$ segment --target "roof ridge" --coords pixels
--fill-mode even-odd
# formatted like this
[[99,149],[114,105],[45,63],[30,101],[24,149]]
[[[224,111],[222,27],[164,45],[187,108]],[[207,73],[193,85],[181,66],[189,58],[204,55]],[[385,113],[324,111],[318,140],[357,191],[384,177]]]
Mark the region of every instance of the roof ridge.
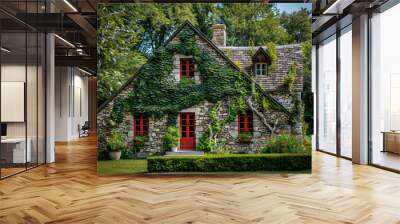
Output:
[[[241,48],[245,49],[254,48],[258,48],[263,47],[261,48],[266,48],[266,46],[222,46],[217,48],[224,49],[232,49],[236,48],[240,49]],[[277,49],[278,48],[293,47],[300,46],[302,45],[299,43],[295,43],[297,44],[292,44],[276,45]]]

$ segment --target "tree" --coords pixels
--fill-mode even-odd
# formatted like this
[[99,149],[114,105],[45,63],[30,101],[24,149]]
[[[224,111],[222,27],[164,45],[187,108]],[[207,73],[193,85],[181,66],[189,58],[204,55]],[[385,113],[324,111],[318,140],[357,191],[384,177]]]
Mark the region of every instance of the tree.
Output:
[[102,104],[107,99],[130,77],[146,62],[145,56],[141,53],[135,50],[140,41],[140,37],[144,30],[132,18],[141,18],[144,16],[136,10],[130,10],[123,5],[119,4],[100,4],[98,10],[98,24],[99,22],[97,47],[98,55],[98,105]]
[[136,21],[138,25],[142,27],[144,31],[141,37],[141,42],[139,48],[140,51],[149,56],[169,38],[178,26],[186,21],[190,21],[193,25],[197,25],[196,15],[193,12],[192,4],[168,4],[131,4],[131,10],[139,10],[145,17]]
[[282,26],[280,24],[278,11],[275,6],[268,4],[251,3],[249,4],[223,4],[219,5],[220,17],[227,26],[227,44],[233,46],[248,46],[251,41],[256,46],[262,45],[268,42],[273,42],[277,44],[283,44],[288,43],[289,36]]
[[212,37],[212,25],[216,24],[218,19],[219,19],[219,13],[216,4],[212,3],[209,3],[205,4],[193,4],[193,12],[196,18],[197,22],[197,26],[202,33],[206,34],[207,37],[211,39]]
[[312,33],[311,32],[311,16],[310,18],[311,13],[307,9],[303,8],[304,9],[290,13],[283,12],[280,17],[280,22],[288,34],[290,38],[289,41],[291,42],[300,43],[311,40]]

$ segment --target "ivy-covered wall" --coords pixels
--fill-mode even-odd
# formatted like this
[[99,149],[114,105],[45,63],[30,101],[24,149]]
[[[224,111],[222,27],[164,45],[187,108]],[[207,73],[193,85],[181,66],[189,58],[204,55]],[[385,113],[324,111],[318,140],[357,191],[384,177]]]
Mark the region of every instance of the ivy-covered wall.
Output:
[[[227,149],[239,152],[252,152],[257,150],[265,140],[270,137],[271,132],[256,114],[254,114],[254,138],[252,143],[243,144],[238,142],[237,119],[237,114],[247,109],[245,101],[247,96],[252,95],[256,98],[256,106],[264,115],[272,126],[276,126],[276,134],[283,131],[299,133],[293,129],[294,125],[292,121],[295,115],[284,111],[272,101],[265,97],[259,89],[253,88],[254,84],[239,71],[234,68],[219,52],[210,46],[208,42],[197,35],[190,28],[186,27],[167,45],[157,50],[154,57],[146,64],[131,82],[110,101],[106,105],[98,114],[98,135],[99,151],[105,150],[106,140],[111,130],[117,128],[123,132],[128,146],[133,148],[133,117],[135,113],[145,113],[150,117],[149,124],[149,139],[142,150],[154,154],[164,151],[164,133],[168,126],[178,126],[178,114],[182,111],[196,111],[196,132],[197,144],[199,144],[204,136],[208,136],[210,128],[215,129],[216,119],[219,126],[217,136]],[[178,82],[179,73],[179,57],[188,56],[192,57],[196,66],[196,82],[189,84]],[[287,102],[288,110],[294,110],[293,101]],[[218,108],[215,117],[211,114],[215,112],[216,104]],[[215,124],[211,128],[210,124]]]

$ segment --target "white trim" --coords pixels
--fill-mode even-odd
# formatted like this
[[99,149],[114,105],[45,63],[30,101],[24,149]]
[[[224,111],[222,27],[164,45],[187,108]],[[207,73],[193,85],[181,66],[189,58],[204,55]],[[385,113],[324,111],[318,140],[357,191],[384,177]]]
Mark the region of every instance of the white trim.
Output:
[[10,53],[12,51],[3,47],[0,48],[1,50],[2,51],[3,51],[7,53]]
[[68,0],[63,0],[65,4],[75,12],[79,12],[78,11]]
[[75,48],[75,45],[68,41],[62,37],[56,34],[54,34],[54,36],[69,46],[73,48]]
[[[254,64],[255,68],[254,66],[254,71],[256,76],[260,76],[267,75],[268,71],[267,73],[268,69],[267,71],[268,66],[267,63],[256,63]],[[261,67],[262,68],[257,68],[257,65],[265,65],[265,69],[264,69]],[[258,73],[258,71],[260,71],[261,69],[261,74]],[[262,70],[263,72],[263,70],[266,72],[263,74]]]

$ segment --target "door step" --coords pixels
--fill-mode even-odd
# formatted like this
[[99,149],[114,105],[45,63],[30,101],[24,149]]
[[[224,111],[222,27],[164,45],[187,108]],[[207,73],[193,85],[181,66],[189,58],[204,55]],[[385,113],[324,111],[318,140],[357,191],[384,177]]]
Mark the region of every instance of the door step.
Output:
[[166,152],[166,155],[164,156],[203,156],[204,154],[204,152],[200,151],[188,151],[184,150],[186,151],[170,152]]

